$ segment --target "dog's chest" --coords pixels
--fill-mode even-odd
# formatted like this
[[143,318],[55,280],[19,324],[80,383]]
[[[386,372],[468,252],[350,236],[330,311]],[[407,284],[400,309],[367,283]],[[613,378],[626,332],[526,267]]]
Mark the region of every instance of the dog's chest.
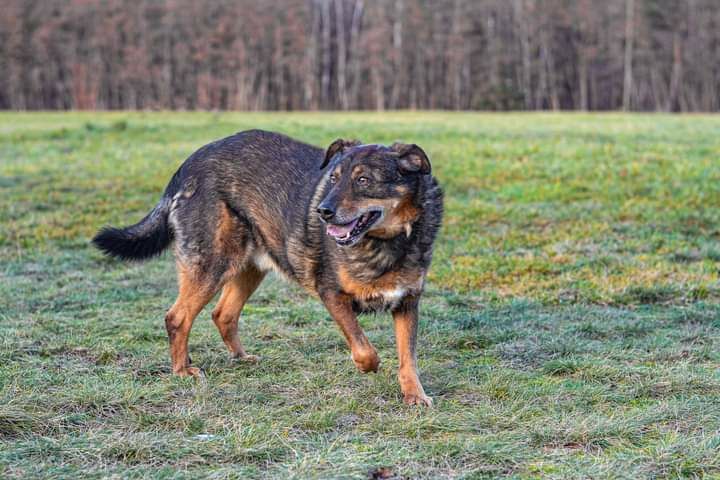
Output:
[[375,295],[362,297],[354,296],[353,306],[355,311],[359,312],[374,312],[383,311],[397,307],[401,301],[407,294],[407,290],[404,288],[394,288],[396,289],[379,291]]
[[341,289],[352,296],[357,310],[362,311],[376,311],[396,307],[406,295],[418,294],[422,291],[424,279],[424,272],[420,269],[411,269],[392,271],[371,279],[359,277],[342,267],[337,270]]

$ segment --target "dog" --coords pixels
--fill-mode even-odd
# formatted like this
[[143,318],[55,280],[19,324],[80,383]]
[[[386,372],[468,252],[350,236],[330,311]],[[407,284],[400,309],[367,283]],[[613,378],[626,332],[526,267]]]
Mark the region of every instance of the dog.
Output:
[[298,283],[308,292],[321,300],[342,332],[351,351],[352,361],[361,372],[376,372],[381,360],[359,324],[356,315],[367,312],[391,311],[394,321],[399,362],[398,377],[405,404],[432,406],[420,382],[416,364],[418,308],[443,212],[443,192],[431,172],[431,163],[423,150],[415,144],[376,145],[338,138],[326,151],[274,132],[247,130],[209,144],[193,153],[174,174],[157,206],[137,224],[124,228],[104,227],[92,241],[105,254],[124,260],[144,260],[159,254],[174,242],[179,288],[178,298],[165,316],[173,373],[182,376],[202,376],[202,370],[191,365],[188,350],[188,336],[196,316],[220,290],[219,301],[211,316],[233,358],[256,362],[258,358],[246,352],[238,336],[238,319],[244,305],[270,270]]

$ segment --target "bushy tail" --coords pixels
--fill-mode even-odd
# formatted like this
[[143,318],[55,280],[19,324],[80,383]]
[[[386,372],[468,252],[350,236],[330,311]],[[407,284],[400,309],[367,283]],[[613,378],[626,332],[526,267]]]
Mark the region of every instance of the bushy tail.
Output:
[[124,260],[142,260],[150,258],[159,254],[169,246],[173,239],[173,232],[168,219],[170,208],[170,199],[165,195],[151,212],[137,224],[123,228],[103,227],[91,241],[95,246],[106,254]]

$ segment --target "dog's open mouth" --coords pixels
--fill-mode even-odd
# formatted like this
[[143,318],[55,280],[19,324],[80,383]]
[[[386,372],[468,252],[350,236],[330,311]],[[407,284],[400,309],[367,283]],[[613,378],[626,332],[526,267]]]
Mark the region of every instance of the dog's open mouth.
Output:
[[338,245],[345,246],[351,245],[358,241],[362,236],[366,232],[376,223],[381,216],[381,212],[377,210],[366,212],[366,213],[345,224],[327,224],[326,231],[336,242]]

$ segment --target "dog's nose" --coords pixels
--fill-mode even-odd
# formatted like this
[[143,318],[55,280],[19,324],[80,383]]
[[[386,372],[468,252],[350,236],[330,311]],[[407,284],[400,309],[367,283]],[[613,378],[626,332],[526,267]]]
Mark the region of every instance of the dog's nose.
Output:
[[327,221],[333,218],[336,212],[332,209],[322,205],[317,208],[317,212],[320,214],[321,218]]

